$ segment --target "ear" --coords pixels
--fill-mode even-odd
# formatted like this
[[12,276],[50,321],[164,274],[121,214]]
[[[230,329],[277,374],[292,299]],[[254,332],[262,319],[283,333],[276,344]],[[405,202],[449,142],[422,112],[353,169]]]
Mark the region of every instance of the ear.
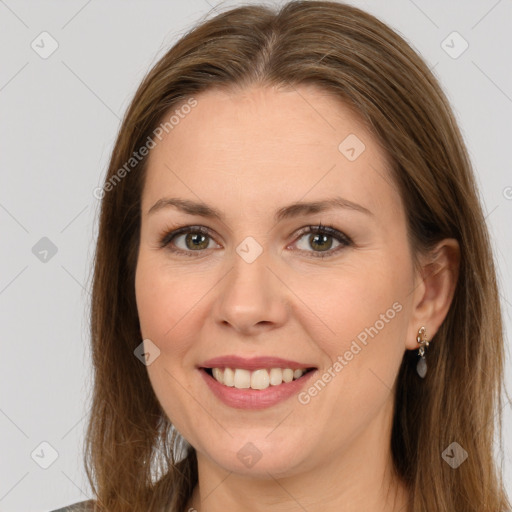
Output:
[[420,267],[417,271],[413,293],[413,303],[406,344],[407,349],[414,350],[419,348],[416,338],[419,328],[423,326],[426,328],[426,336],[429,341],[434,337],[445,318],[450,308],[458,280],[460,260],[460,249],[457,241],[451,238],[442,240],[426,255],[420,256]]

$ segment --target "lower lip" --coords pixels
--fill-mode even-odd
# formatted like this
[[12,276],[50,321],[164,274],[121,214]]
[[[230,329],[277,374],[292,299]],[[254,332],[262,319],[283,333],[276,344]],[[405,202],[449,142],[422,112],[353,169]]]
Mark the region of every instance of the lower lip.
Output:
[[283,383],[277,386],[270,386],[264,390],[240,389],[223,385],[211,376],[203,369],[198,369],[212,392],[225,404],[231,407],[241,409],[262,409],[270,407],[279,403],[298,393],[316,372],[316,370],[311,370],[298,379],[292,381],[288,383]]

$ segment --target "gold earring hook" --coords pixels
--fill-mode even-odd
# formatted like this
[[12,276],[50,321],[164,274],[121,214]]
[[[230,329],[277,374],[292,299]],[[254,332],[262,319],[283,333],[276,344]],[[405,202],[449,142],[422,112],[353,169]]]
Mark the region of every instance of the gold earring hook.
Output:
[[423,357],[425,352],[425,349],[428,348],[429,344],[429,340],[427,338],[426,332],[426,328],[423,326],[418,330],[417,343],[421,345],[419,349],[419,353],[421,357]]

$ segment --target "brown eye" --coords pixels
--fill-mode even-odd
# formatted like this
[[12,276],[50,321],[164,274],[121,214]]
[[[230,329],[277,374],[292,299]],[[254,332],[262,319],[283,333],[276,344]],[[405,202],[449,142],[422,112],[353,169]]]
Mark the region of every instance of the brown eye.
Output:
[[330,235],[320,234],[310,234],[308,242],[311,247],[317,250],[324,251],[328,250],[332,247],[333,243],[332,237]]
[[208,248],[209,243],[208,236],[201,233],[196,233],[190,234],[185,235],[184,239],[186,248],[191,250],[204,249]]
[[[300,234],[301,235],[296,243],[299,250],[311,253],[311,256],[318,257],[327,257],[339,252],[343,248],[352,245],[352,241],[344,234],[336,229],[329,226],[320,226],[309,226],[302,230]],[[298,245],[303,239],[302,246]]]
[[210,242],[214,241],[209,233],[208,229],[202,226],[187,226],[167,233],[160,239],[160,248],[168,247],[173,252],[189,255],[194,252],[198,253],[208,249],[212,248]]

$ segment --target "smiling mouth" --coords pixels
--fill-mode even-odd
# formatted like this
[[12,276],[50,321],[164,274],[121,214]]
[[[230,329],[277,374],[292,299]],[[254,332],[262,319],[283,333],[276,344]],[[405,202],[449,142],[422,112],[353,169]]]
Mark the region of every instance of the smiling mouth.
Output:
[[263,368],[252,371],[245,369],[227,367],[223,368],[216,367],[214,368],[203,368],[201,369],[222,385],[238,389],[243,389],[264,390],[270,387],[276,387],[300,379],[306,374],[317,368],[303,368],[299,369],[285,368],[271,368],[267,369]]

